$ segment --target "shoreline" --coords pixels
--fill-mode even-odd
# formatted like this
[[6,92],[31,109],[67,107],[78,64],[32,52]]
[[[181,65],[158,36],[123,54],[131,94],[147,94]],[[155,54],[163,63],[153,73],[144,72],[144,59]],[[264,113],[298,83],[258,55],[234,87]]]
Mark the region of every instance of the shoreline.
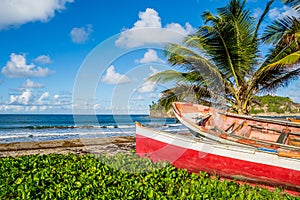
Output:
[[4,157],[9,156],[16,157],[26,155],[33,155],[38,154],[42,155],[54,153],[59,154],[64,154],[71,153],[80,155],[89,153],[96,154],[105,154],[114,155],[121,152],[124,153],[128,153],[132,150],[135,150],[135,137],[126,136],[117,136],[119,137],[99,138],[95,138],[60,140],[39,141],[29,142],[24,142],[4,143],[0,144],[0,157]]

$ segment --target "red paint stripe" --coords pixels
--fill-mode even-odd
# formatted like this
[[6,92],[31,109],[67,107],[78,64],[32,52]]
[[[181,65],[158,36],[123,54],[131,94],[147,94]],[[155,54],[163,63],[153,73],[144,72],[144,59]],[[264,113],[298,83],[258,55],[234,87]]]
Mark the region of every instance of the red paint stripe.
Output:
[[163,160],[167,160],[175,166],[179,168],[184,168],[192,172],[205,171],[209,173],[216,173],[221,176],[234,178],[234,177],[238,178],[241,176],[250,180],[266,184],[273,185],[288,186],[292,188],[298,187],[297,191],[300,190],[300,172],[295,170],[274,166],[237,159],[217,155],[204,152],[201,152],[176,146],[172,144],[168,144],[136,134],[136,153],[141,156],[148,156],[154,161]]

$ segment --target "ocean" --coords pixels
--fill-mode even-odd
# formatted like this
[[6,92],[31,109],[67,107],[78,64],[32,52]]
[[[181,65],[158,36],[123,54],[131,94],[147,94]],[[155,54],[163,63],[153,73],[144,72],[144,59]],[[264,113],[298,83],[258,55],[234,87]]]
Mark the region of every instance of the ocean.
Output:
[[0,143],[24,142],[35,141],[58,140],[85,138],[92,138],[120,136],[135,136],[135,122],[137,121],[143,124],[167,131],[178,132],[186,131],[188,130],[173,118],[151,118],[147,115],[52,115],[44,115],[14,114],[2,114],[0,117]]

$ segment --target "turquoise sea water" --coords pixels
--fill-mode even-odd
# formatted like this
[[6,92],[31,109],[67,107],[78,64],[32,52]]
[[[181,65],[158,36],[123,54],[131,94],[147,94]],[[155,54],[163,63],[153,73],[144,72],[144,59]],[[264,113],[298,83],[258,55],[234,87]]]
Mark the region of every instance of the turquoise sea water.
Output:
[[18,115],[15,114],[11,115],[0,115],[0,143],[20,142],[29,141],[56,140],[64,139],[87,138],[122,136],[135,136],[135,120],[143,124],[151,126],[157,126],[165,130],[177,132],[187,130],[182,125],[177,123],[175,119],[171,118],[151,118],[146,115],[70,115]]

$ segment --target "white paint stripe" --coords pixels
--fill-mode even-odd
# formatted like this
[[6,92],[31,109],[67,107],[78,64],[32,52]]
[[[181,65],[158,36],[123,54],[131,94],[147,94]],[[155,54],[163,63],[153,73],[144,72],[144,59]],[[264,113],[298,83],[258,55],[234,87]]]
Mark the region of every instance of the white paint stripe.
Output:
[[216,142],[201,141],[191,138],[189,138],[151,129],[144,127],[137,126],[136,129],[137,134],[156,140],[169,144],[202,152],[232,158],[251,162],[256,163],[263,164],[285,168],[300,171],[300,159],[296,159],[278,156],[275,154],[259,151],[254,148],[247,148],[239,146],[232,145],[226,144],[219,144]]

